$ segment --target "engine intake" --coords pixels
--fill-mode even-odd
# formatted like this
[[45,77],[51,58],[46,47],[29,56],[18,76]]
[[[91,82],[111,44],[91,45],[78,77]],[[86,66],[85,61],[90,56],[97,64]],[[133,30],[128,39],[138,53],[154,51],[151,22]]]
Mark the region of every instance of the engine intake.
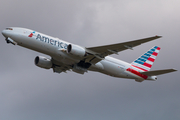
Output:
[[72,54],[73,55],[80,56],[81,57],[85,56],[86,52],[84,48],[77,45],[73,45],[69,44],[67,47],[67,52]]
[[50,59],[40,56],[37,56],[34,61],[35,65],[42,68],[47,69],[53,68],[52,67],[52,63]]

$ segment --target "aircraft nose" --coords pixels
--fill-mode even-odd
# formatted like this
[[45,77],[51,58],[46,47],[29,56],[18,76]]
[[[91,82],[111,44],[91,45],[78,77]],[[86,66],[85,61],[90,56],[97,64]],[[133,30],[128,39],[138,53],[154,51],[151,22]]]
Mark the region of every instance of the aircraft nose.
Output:
[[7,37],[6,30],[3,30],[2,33],[3,36],[6,37]]
[[7,38],[7,37],[11,37],[13,29],[14,28],[7,28],[2,31],[2,35]]

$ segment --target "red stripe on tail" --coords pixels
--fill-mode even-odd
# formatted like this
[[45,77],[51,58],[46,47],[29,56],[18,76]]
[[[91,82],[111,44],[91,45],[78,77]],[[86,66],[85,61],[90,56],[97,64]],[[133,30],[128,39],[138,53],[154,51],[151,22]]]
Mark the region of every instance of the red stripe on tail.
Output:
[[153,52],[152,55],[157,56],[158,54],[159,53]]
[[147,63],[144,63],[143,65],[150,68],[152,67],[152,65]]
[[136,66],[134,65],[130,65],[132,66],[139,69],[145,71],[149,71],[147,70]]
[[146,60],[148,60],[152,62],[156,61],[154,60],[156,59],[150,57]]
[[157,50],[160,50],[162,48],[158,47]]
[[126,70],[138,76],[144,78],[142,79],[147,79],[149,77],[146,75],[144,75],[137,71],[130,68],[129,68]]

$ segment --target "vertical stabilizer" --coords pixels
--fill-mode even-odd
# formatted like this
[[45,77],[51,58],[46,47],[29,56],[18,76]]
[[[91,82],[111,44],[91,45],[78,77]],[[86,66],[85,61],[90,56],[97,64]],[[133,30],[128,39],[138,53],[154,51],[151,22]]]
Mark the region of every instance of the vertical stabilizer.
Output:
[[131,63],[132,68],[138,71],[149,71],[151,68],[159,52],[161,48],[157,46],[156,46],[152,48],[144,54],[137,59]]

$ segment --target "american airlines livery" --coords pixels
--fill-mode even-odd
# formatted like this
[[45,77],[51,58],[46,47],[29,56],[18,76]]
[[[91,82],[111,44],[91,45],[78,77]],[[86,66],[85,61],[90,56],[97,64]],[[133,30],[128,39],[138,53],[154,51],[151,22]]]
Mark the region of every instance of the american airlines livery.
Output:
[[152,47],[152,48],[131,63],[129,63],[107,56],[113,54],[118,54],[118,52],[128,49],[133,49],[133,47],[137,46],[144,43],[160,38],[162,36],[156,36],[137,40],[126,42],[121,43],[102,46],[94,47],[82,47],[62,40],[58,38],[56,38],[40,33],[36,31],[24,28],[14,27],[9,27],[2,31],[2,33],[5,38],[6,42],[14,45],[18,45],[24,47],[37,51],[50,56],[52,58],[48,58],[41,56],[37,56],[34,61],[36,66],[46,69],[52,68],[54,72],[59,73],[69,71],[73,71],[80,74],[84,74],[85,72],[92,71],[98,72],[115,77],[122,78],[135,79],[135,81],[140,82],[146,80],[150,80],[154,81],[157,80],[156,75],[166,74],[166,73],[178,71],[174,69],[169,69],[150,71],[151,68],[161,48],[157,46]]

